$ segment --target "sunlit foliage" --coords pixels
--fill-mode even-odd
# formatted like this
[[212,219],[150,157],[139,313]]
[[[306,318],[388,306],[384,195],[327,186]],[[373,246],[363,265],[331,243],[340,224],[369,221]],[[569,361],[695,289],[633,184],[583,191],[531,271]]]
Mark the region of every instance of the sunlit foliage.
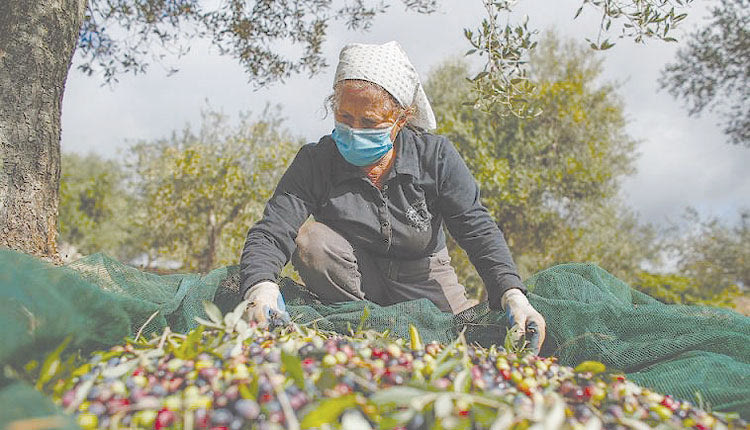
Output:
[[187,126],[181,133],[174,133],[170,138],[152,142],[142,142],[132,147],[129,165],[134,174],[134,185],[139,205],[138,221],[150,233],[142,245],[144,249],[155,250],[157,255],[184,263],[184,269],[205,272],[219,265],[236,264],[248,229],[261,215],[265,204],[284,170],[301,143],[292,137],[283,129],[279,110],[267,109],[259,118],[254,119],[249,115],[242,115],[238,125],[233,125],[228,117],[218,112],[204,111],[199,131]]

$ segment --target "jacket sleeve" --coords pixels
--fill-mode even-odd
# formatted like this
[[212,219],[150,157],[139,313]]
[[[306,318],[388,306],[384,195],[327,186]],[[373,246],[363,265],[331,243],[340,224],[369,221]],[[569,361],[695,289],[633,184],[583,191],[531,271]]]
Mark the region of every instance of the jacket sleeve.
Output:
[[449,139],[443,139],[438,150],[438,167],[437,182],[439,210],[443,216],[448,230],[458,243],[467,253],[470,260],[477,270],[485,285],[488,295],[489,304],[492,309],[501,309],[500,301],[504,292],[512,288],[519,288],[524,294],[528,293],[523,285],[502,232],[480,200],[480,192],[479,187],[465,163]]
[[269,280],[276,282],[280,272],[290,259],[296,247],[295,240],[300,227],[316,207],[315,188],[322,178],[316,178],[312,156],[311,145],[304,145],[299,151],[279,182],[272,196],[266,204],[262,218],[249,229],[240,260],[240,292],[242,298],[249,288],[260,281]]

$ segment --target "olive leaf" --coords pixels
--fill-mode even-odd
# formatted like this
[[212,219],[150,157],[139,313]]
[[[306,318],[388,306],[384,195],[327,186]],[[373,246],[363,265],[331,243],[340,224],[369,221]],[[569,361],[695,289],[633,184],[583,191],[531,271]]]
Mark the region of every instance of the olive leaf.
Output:
[[72,340],[72,335],[68,335],[61,343],[58,347],[47,356],[42,365],[39,376],[36,383],[36,389],[41,391],[44,385],[51,380],[60,369],[61,361],[60,356],[64,350]]
[[230,356],[233,357],[238,357],[243,354],[242,353],[242,348],[243,344],[242,340],[235,343],[230,352]]
[[243,384],[239,384],[239,385],[238,389],[241,397],[245,399],[257,400],[256,399],[256,393],[255,395],[248,384],[244,383]]
[[201,325],[212,328],[223,329],[223,324],[216,323],[212,321],[209,321],[199,317],[194,317],[195,321],[200,325]]
[[523,354],[526,350],[528,346],[528,342],[524,338],[522,334],[521,329],[518,325],[513,325],[511,328],[507,329],[506,334],[504,341],[504,347],[506,351],[518,354]]
[[603,363],[596,361],[584,361],[579,364],[574,368],[574,372],[580,373],[587,372],[594,374],[602,373],[606,371],[606,367]]
[[624,417],[619,420],[620,424],[624,425],[634,430],[649,430],[652,428],[649,425],[636,419]]
[[204,328],[203,326],[199,326],[191,332],[184,340],[180,346],[173,351],[175,357],[185,360],[189,360],[195,358],[201,351]]
[[370,401],[375,404],[381,406],[390,404],[394,404],[398,406],[408,406],[413,399],[429,393],[428,391],[408,386],[394,386],[389,388],[375,392],[370,398]]
[[501,410],[498,410],[497,417],[491,426],[489,430],[503,430],[511,428],[514,421],[514,414],[512,408],[506,407]]
[[239,332],[238,327],[242,327],[240,321],[245,322],[245,327],[247,322],[243,320],[243,315],[244,315],[248,305],[250,302],[247,300],[242,300],[234,309],[234,310],[228,313],[224,317],[224,322],[227,333],[231,333],[235,331]]
[[34,371],[39,365],[39,362],[36,360],[31,360],[24,365],[24,370],[26,373],[30,373]]
[[128,360],[122,362],[116,366],[104,369],[102,372],[102,376],[105,378],[118,378],[122,376],[131,372],[136,368],[138,363],[137,360]]
[[249,300],[243,300],[236,305],[232,312],[239,315],[245,314],[244,313],[248,306],[250,302]]
[[93,386],[95,382],[96,377],[92,377],[82,383],[76,390],[74,398],[70,405],[64,410],[68,414],[72,414],[78,407],[86,398],[89,392]]
[[356,394],[350,394],[341,397],[324,399],[320,402],[306,414],[300,423],[301,428],[321,427],[325,424],[333,423],[337,421],[344,411],[357,405]]
[[157,359],[165,355],[165,351],[162,349],[153,349],[140,353],[136,352],[140,365],[145,366],[150,362],[155,359]]
[[471,371],[467,368],[458,373],[455,379],[453,384],[455,393],[469,393],[471,386]]
[[58,396],[60,396],[65,387],[64,381],[69,378],[75,369],[75,363],[77,358],[75,354],[70,354],[66,360],[60,365],[57,372],[53,376],[53,380],[58,381],[53,384],[53,393]]
[[462,363],[460,359],[452,359],[442,363],[438,366],[436,368],[432,374],[430,379],[432,383],[436,380],[441,378],[446,375],[458,365]]
[[454,350],[456,346],[460,341],[460,337],[457,337],[451,344],[443,349],[440,354],[436,357],[435,364],[437,366],[441,364],[442,362],[446,360],[450,353]]
[[247,338],[248,337],[248,333],[249,327],[247,321],[241,318],[236,322],[235,327],[235,329],[238,334],[243,338],[243,340]]
[[[407,423],[413,419],[418,413],[413,409],[407,409],[405,410],[400,410],[394,413],[389,415],[385,415],[382,420],[378,423],[380,428],[393,428],[401,426],[403,429],[403,425]],[[415,428],[420,428],[418,427],[412,427]]]
[[372,428],[365,418],[364,418],[360,412],[353,410],[349,410],[344,413],[341,419],[341,428],[349,430],[372,430]]
[[329,370],[324,370],[321,374],[315,384],[318,389],[322,391],[333,388],[338,382],[337,377]]
[[282,350],[281,354],[281,358],[283,366],[287,373],[291,376],[298,388],[304,389],[305,385],[304,372],[301,365],[301,361],[299,357],[295,355],[290,354],[283,350]]
[[230,334],[234,332],[234,329],[237,322],[240,319],[241,315],[238,315],[233,312],[229,312],[224,316],[223,321],[225,328],[226,332]]
[[91,363],[86,363],[77,368],[71,373],[71,377],[79,377],[91,371],[94,365]]
[[424,345],[421,338],[420,334],[417,328],[412,324],[409,325],[410,341],[410,346],[412,350],[424,350]]
[[370,315],[370,311],[368,306],[365,306],[362,313],[358,327],[356,332],[359,333],[363,331],[365,326],[365,324]]
[[[472,404],[472,418],[475,420],[477,428],[489,428],[494,421],[497,415],[497,409],[489,407],[485,405],[477,404]],[[561,427],[555,427],[556,430]],[[543,428],[546,430],[547,427]]]
[[449,394],[443,394],[439,395],[435,401],[434,406],[435,415],[439,418],[443,419],[446,418],[452,414],[453,406],[453,402]]
[[215,325],[221,325],[223,321],[223,317],[220,309],[213,303],[209,301],[204,300],[203,303],[204,310],[206,314],[211,320]]
[[566,402],[559,396],[555,394],[551,397],[553,402],[553,403],[550,409],[546,411],[546,415],[543,422],[543,426],[545,429],[560,428],[562,427],[566,417],[565,414]]

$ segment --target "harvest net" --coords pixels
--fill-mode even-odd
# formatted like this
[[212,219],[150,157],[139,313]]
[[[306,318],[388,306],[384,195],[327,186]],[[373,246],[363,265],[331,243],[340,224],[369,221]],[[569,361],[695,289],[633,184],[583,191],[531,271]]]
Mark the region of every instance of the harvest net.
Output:
[[[526,280],[530,302],[547,320],[547,338],[540,355],[558,357],[561,364],[572,366],[586,360],[598,360],[611,369],[622,371],[636,383],[693,403],[698,397],[715,411],[738,412],[744,419],[750,419],[750,318],[728,310],[701,306],[667,305],[637,291],[596,265],[576,263],[554,266]],[[240,301],[238,266],[219,268],[207,274],[155,275],[126,266],[102,254],[91,255],[64,267],[53,267],[28,256],[11,251],[0,251],[0,364],[6,370],[0,377],[0,427],[13,420],[47,415],[54,407],[30,386],[17,383],[8,368],[18,368],[31,359],[40,360],[70,335],[70,347],[84,353],[118,344],[141,329],[144,337],[159,333],[168,325],[174,332],[185,332],[197,326],[193,317],[206,318],[201,301],[212,300],[226,313]],[[485,302],[456,315],[441,312],[426,298],[385,307],[363,301],[324,306],[293,280],[284,277],[280,285],[291,317],[297,322],[344,333],[360,325],[366,312],[365,327],[380,331],[388,329],[400,337],[408,338],[410,324],[417,327],[424,341],[450,342],[463,330],[468,341],[486,346],[502,343],[507,327],[504,312],[490,310]],[[59,426],[76,426],[71,422]]]

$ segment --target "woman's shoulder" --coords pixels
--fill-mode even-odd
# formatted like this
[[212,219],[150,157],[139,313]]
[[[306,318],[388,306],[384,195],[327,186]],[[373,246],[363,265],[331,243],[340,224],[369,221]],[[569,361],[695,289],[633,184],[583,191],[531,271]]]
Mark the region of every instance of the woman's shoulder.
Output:
[[449,139],[446,136],[428,131],[417,127],[409,126],[404,130],[408,130],[413,139],[417,144],[426,145],[433,145],[437,143],[439,144]]
[[409,127],[410,140],[413,144],[420,159],[425,160],[439,161],[445,156],[446,152],[451,152],[455,150],[450,140],[447,136],[420,129]]
[[309,150],[318,152],[323,151],[330,150],[335,144],[330,134],[322,136],[317,142],[311,142],[303,146],[310,148]]
[[334,142],[330,135],[325,135],[316,142],[315,141],[305,144],[299,149],[299,153],[304,154],[318,161],[330,159],[336,150]]

